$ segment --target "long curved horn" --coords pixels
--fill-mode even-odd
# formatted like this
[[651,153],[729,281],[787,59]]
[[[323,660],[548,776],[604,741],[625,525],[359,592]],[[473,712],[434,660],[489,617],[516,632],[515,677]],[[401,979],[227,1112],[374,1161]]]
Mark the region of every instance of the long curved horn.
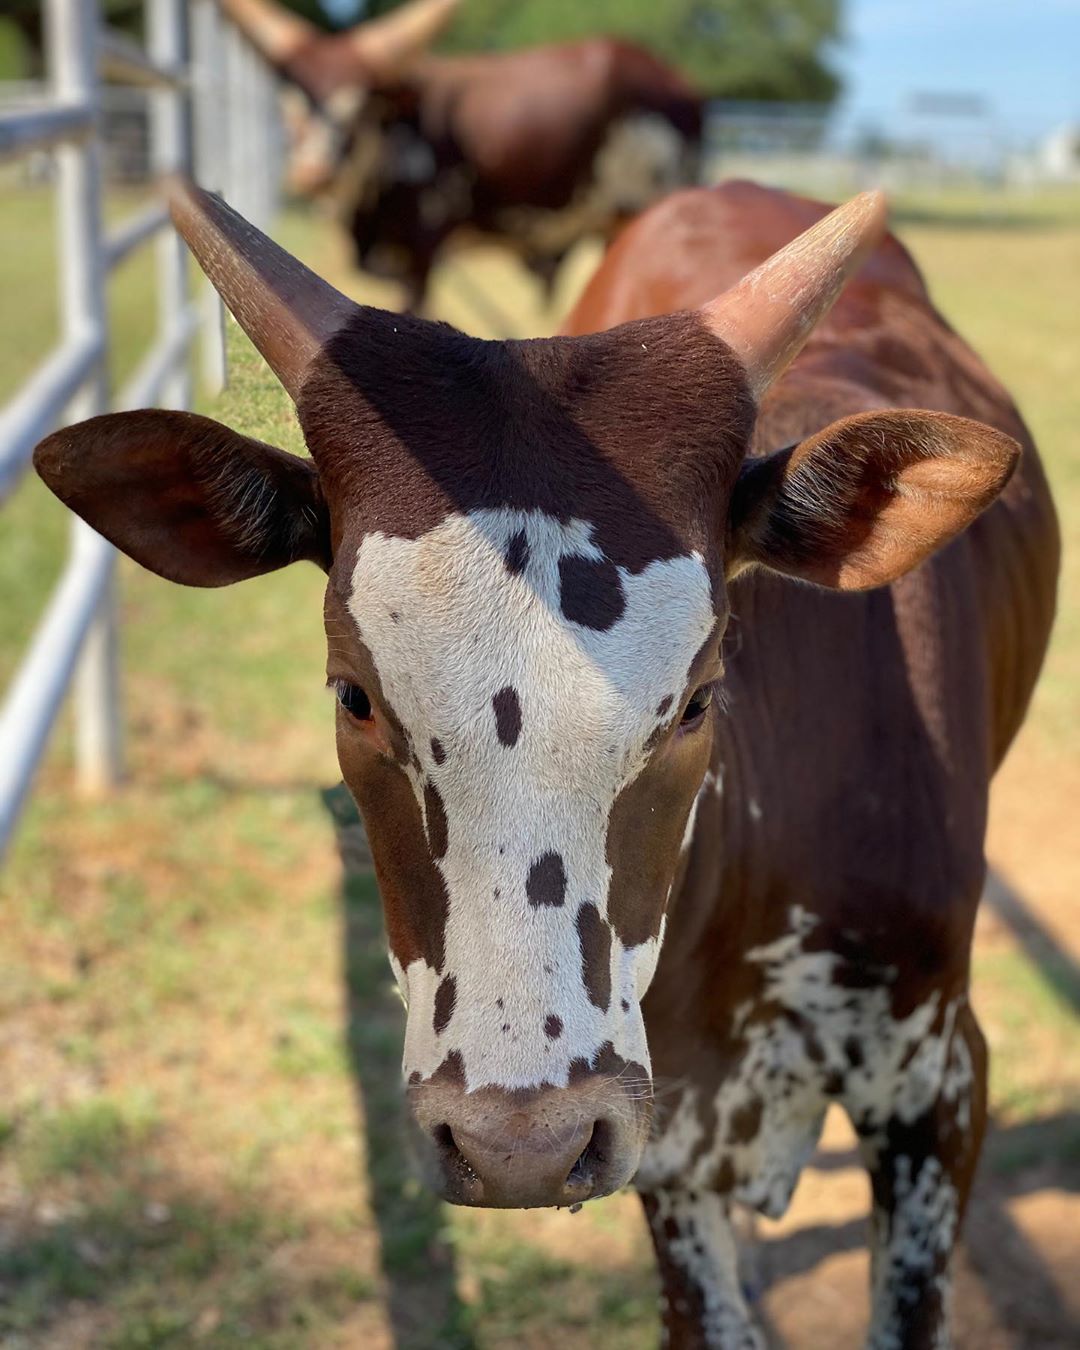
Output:
[[311,364],[330,338],[360,312],[359,307],[242,218],[218,197],[205,192],[188,179],[176,175],[168,180],[167,190],[173,223],[230,311],[258,349],[295,403],[298,399]]
[[408,0],[408,2],[377,18],[363,22],[348,30],[347,36],[354,52],[372,73],[383,78],[390,78],[428,48],[452,20],[461,0]]
[[835,301],[844,285],[884,235],[887,224],[887,203],[882,191],[865,192],[837,208],[699,311],[708,327],[735,351],[746,369],[755,395],[758,399],[800,351],[813,329]]
[[311,23],[272,0],[218,0],[221,10],[241,31],[267,60],[277,67],[284,67],[297,53],[325,36]]

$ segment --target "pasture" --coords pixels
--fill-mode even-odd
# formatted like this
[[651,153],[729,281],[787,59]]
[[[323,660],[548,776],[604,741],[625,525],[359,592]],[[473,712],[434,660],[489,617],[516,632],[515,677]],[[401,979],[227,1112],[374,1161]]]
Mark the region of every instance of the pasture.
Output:
[[[0,881],[0,1343],[14,1348],[204,1346],[511,1350],[644,1350],[657,1344],[654,1265],[636,1199],[625,1194],[568,1212],[467,1212],[435,1204],[410,1177],[398,1083],[401,1013],[383,950],[377,897],[333,757],[333,700],[324,687],[319,573],[301,567],[221,592],[186,591],[121,565],[129,779],[110,801],[85,804],[72,794],[64,719]],[[939,306],[1012,389],[1045,454],[1062,516],[1066,556],[1055,644],[1027,726],[996,786],[989,852],[1003,885],[979,924],[974,1002],[991,1044],[993,1121],[961,1260],[956,1324],[959,1346],[982,1350],[1075,1345],[1080,1305],[1080,854],[1075,823],[1080,784],[1080,369],[1080,201],[1074,196],[1001,205],[974,199],[901,203],[896,225],[927,273]],[[759,1222],[751,1280],[779,1342],[806,1349],[857,1346],[866,1321],[865,1183],[841,1121],[830,1120],[824,1146],[781,1224]],[[9,393],[51,341],[49,199],[7,192],[0,215],[0,288],[9,320],[0,332],[0,396]],[[65,524],[60,506],[29,478],[0,517],[0,678],[7,679],[62,559]],[[434,312],[475,332],[547,332],[558,323],[513,263],[485,251],[447,265],[434,279]],[[290,405],[262,363],[232,328],[232,386],[207,412],[252,435],[298,450]],[[394,295],[351,277],[340,242],[316,217],[288,215],[280,239],[345,290],[386,305]],[[136,259],[114,280],[118,378],[149,331],[147,258]],[[592,262],[584,250],[560,280],[559,313]]]

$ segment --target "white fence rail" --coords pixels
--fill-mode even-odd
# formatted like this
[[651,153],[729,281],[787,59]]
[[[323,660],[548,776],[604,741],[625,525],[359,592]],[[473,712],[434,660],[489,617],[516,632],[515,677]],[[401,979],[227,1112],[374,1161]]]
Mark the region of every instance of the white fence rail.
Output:
[[[36,442],[58,426],[108,410],[109,323],[105,292],[109,272],[133,250],[153,239],[157,255],[157,334],[133,377],[111,403],[114,408],[191,405],[192,341],[201,334],[202,373],[212,389],[225,381],[223,314],[217,298],[205,283],[198,298],[191,291],[186,254],[161,205],[155,202],[106,233],[102,216],[101,103],[105,80],[150,90],[150,153],[153,172],[194,171],[203,185],[223,193],[249,218],[265,226],[275,208],[281,140],[274,77],[238,32],[227,23],[212,0],[145,0],[146,49],[106,29],[97,0],[44,0],[49,88],[43,97],[0,103],[0,156],[15,156],[45,149],[54,153],[61,333],[59,345],[0,412],[0,509],[25,469]],[[0,708],[0,855],[10,838],[65,694],[74,683],[76,764],[79,784],[87,792],[100,792],[115,784],[122,772],[121,709],[113,548],[73,516],[68,562]]]

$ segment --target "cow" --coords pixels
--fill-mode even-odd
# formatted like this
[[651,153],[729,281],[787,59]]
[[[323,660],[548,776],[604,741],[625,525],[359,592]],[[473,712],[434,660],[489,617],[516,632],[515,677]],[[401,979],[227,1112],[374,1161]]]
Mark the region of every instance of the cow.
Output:
[[[608,36],[496,54],[418,58],[408,64],[357,59],[357,47],[373,24],[363,24],[345,34],[321,35],[268,0],[221,0],[290,83],[303,91],[315,112],[299,128],[287,178],[291,188],[307,195],[329,189],[362,270],[403,284],[409,309],[422,308],[432,266],[443,249],[476,235],[496,238],[515,251],[550,291],[563,257],[579,239],[593,234],[607,239],[649,203],[698,177],[703,120],[702,99],[678,73],[638,46]],[[443,10],[427,19],[445,21]]]
[[986,1048],[967,997],[969,945],[981,885],[987,784],[1023,716],[1051,626],[1057,562],[1055,517],[1032,440],[1006,392],[934,309],[912,260],[886,231],[883,198],[870,192],[837,209],[745,184],[679,194],[645,214],[612,248],[562,336],[485,342],[438,323],[354,304],[216,199],[182,180],[173,187],[172,217],[200,264],[291,397],[312,459],[293,457],[192,412],[140,411],[102,416],[52,434],[35,451],[36,470],[62,501],[144,567],[181,584],[216,587],[307,559],[326,571],[325,616],[340,765],[366,825],[384,909],[391,965],[407,1007],[402,1079],[430,1183],[453,1204],[569,1207],[635,1182],[656,1244],[668,1345],[753,1348],[763,1344],[739,1284],[731,1223],[733,1202],[781,1214],[833,1101],[850,1114],[873,1185],[873,1347],[945,1345],[950,1258],[986,1121]]

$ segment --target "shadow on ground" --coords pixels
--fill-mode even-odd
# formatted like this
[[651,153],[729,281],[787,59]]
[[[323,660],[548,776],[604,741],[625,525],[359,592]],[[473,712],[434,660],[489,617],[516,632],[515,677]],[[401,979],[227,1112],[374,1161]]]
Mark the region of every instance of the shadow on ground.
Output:
[[474,1343],[468,1328],[466,1311],[458,1296],[455,1252],[447,1234],[446,1208],[419,1183],[409,1146],[400,1068],[405,1016],[392,982],[386,956],[382,914],[362,825],[348,791],[341,785],[322,794],[333,821],[344,870],[343,891],[344,968],[347,991],[347,1041],[349,1062],[357,1096],[361,1131],[366,1141],[367,1187],[380,1241],[387,1310],[397,1350],[470,1350]]

